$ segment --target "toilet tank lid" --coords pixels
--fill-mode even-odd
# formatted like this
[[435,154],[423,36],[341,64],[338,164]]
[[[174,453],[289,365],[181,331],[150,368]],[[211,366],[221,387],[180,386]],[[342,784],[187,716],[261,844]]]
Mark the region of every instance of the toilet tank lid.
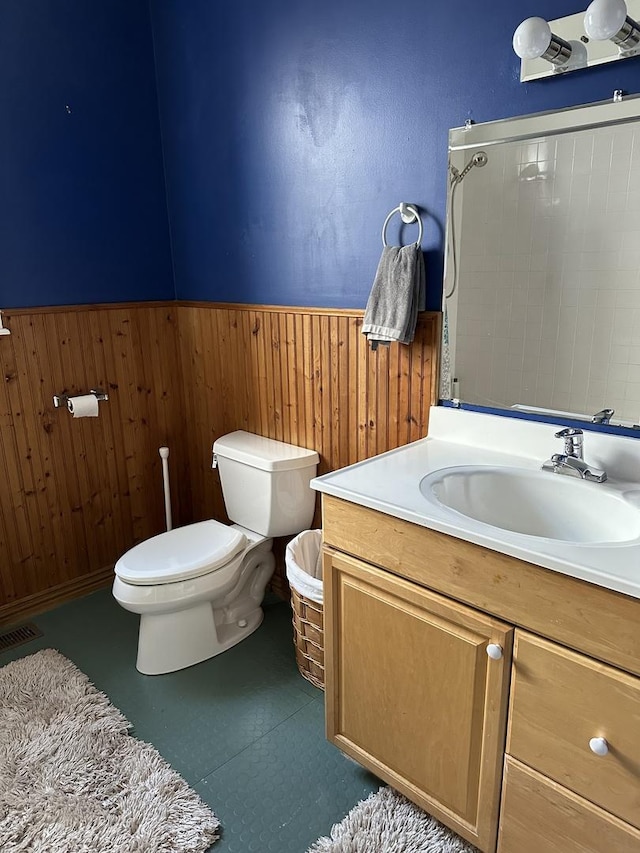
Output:
[[136,585],[152,585],[193,579],[223,566],[244,549],[247,541],[245,535],[236,529],[212,520],[208,520],[180,527],[153,537],[134,546],[119,559],[115,566],[115,574],[124,581]]
[[216,440],[213,445],[213,452],[218,456],[240,462],[259,469],[269,471],[281,471],[315,466],[319,461],[318,452],[239,430],[223,436]]

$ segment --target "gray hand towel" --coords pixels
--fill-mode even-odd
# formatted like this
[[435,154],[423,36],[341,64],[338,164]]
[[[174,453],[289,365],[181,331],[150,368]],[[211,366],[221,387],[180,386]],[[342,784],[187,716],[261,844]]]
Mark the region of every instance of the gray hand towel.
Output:
[[388,344],[394,340],[404,344],[410,344],[414,337],[418,311],[425,308],[425,274],[423,254],[418,243],[401,247],[384,246],[366,309],[362,329],[374,351],[379,344]]

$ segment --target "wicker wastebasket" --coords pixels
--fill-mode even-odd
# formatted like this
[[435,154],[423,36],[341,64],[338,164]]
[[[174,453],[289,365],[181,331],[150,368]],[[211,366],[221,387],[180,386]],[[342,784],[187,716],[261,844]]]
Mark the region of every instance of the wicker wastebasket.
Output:
[[293,614],[293,625],[294,643],[297,665],[302,676],[317,687],[324,689],[324,648],[321,543],[322,534],[320,530],[308,530],[299,534],[287,545],[285,557],[286,571],[291,589],[291,602]]

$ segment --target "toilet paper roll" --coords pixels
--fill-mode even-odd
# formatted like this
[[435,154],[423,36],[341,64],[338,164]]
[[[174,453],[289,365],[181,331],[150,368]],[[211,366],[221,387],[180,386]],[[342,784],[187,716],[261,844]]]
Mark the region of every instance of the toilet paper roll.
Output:
[[89,417],[97,417],[99,413],[98,400],[94,394],[88,394],[68,398],[67,404],[68,409],[74,418]]

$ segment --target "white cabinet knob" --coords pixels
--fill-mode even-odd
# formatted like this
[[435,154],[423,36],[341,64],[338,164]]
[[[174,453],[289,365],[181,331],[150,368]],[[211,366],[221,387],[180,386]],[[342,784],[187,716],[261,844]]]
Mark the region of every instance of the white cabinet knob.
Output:
[[602,756],[607,754],[609,750],[608,744],[605,738],[601,737],[595,737],[590,739],[589,744],[591,751],[597,755]]
[[501,646],[497,644],[491,643],[487,645],[486,650],[488,657],[494,660],[500,660],[503,656],[503,650]]

